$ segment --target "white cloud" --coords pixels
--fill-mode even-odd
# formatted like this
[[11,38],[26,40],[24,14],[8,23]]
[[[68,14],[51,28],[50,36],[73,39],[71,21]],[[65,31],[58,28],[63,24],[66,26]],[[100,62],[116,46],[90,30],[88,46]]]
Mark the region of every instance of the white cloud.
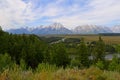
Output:
[[[89,0],[91,1],[87,4],[86,5],[85,7],[79,8],[78,8],[77,12],[71,15],[67,16],[68,15],[57,18],[53,18],[48,21],[52,21],[55,22],[55,21],[63,23],[63,24],[69,28],[72,28],[78,25],[89,24],[93,24],[104,25],[116,20],[120,20],[120,1],[116,0],[108,0],[110,1],[106,0]],[[85,8],[85,12],[84,10]],[[69,9],[68,11],[70,11]],[[87,9],[89,10],[86,10]]]
[[32,4],[30,3],[25,3],[21,0],[13,0],[15,1],[7,0],[1,0],[0,3],[0,25],[3,26],[4,29],[11,28],[12,28],[16,25],[19,24],[20,25],[21,24],[22,25],[26,23],[26,20],[33,20],[34,19],[34,15],[35,15],[32,11],[31,6],[32,8]]
[[[26,25],[29,23],[31,23],[36,20],[42,20],[43,17],[47,17],[46,18],[44,21],[48,22],[48,21],[52,23],[53,22],[59,22],[66,26],[66,27],[71,28],[72,28],[78,25],[89,24],[97,24],[101,25],[110,24],[110,22],[115,21],[117,21],[117,23],[120,19],[120,0],[85,0],[87,1],[83,4],[82,2],[86,1],[84,0],[75,0],[71,2],[74,2],[72,5],[65,2],[69,0],[56,0],[55,2],[45,3],[47,4],[43,6],[39,5],[36,9],[35,6],[37,1],[38,2],[41,0],[35,0],[35,2],[32,0],[27,0],[29,1],[25,2],[22,0],[13,0],[15,1],[7,0],[0,0],[0,25],[3,26],[4,29],[13,28],[20,27],[18,26]],[[62,4],[66,3],[65,5]],[[35,23],[38,24],[40,23]]]
[[[61,12],[62,8],[60,11],[60,8],[56,7],[57,5],[58,4],[63,2],[65,0],[58,0],[54,3],[49,3],[51,4],[44,5],[44,7],[41,7],[41,4],[38,8],[34,8],[36,4],[33,0],[29,0],[26,2],[25,2],[22,0],[13,0],[15,1],[7,0],[0,0],[0,24],[3,28],[4,29],[16,28],[31,22],[35,20],[39,19],[45,16],[46,17],[51,17],[56,16],[62,13]],[[39,0],[34,1],[37,2],[39,2]]]

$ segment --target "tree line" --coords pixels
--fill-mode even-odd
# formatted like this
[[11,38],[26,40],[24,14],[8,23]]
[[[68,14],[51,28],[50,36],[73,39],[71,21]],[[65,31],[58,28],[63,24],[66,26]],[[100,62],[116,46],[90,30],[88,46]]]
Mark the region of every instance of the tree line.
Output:
[[[41,63],[46,63],[58,66],[58,67],[60,66],[64,67],[64,68],[68,66],[70,67],[87,68],[91,66],[92,65],[94,65],[100,68],[100,69],[115,70],[120,70],[119,68],[120,64],[120,60],[118,56],[115,56],[112,61],[105,60],[106,50],[105,44],[101,37],[99,37],[98,41],[97,41],[93,44],[86,44],[84,40],[85,39],[81,39],[79,45],[75,46],[77,50],[77,57],[72,59],[72,58],[68,57],[70,56],[68,52],[65,50],[68,50],[65,43],[49,44],[44,41],[40,39],[35,35],[28,35],[24,34],[18,35],[14,34],[10,34],[6,32],[2,31],[2,28],[0,31],[0,66],[1,64],[4,68],[7,66],[12,64],[8,64],[12,62],[18,65],[22,64],[21,63],[21,61],[25,63],[26,64],[26,68],[28,68],[30,67],[34,69],[35,68]],[[118,45],[117,44],[116,48],[119,53],[120,51],[120,46]],[[90,59],[90,56],[92,56],[92,59]]]

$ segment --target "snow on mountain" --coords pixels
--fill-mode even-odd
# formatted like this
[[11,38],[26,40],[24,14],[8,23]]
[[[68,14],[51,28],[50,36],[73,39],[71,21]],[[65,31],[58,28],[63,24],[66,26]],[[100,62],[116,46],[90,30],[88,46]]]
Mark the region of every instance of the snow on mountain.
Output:
[[63,25],[59,23],[55,23],[53,24],[52,24],[48,26],[46,26],[46,27],[41,29],[40,32],[40,34],[71,34],[73,32],[63,26]]
[[35,28],[30,31],[30,33],[35,34],[40,34],[40,30],[44,28],[44,26],[42,25],[40,26]]
[[29,27],[24,28],[14,29],[8,30],[9,33],[20,34],[24,34],[22,33],[29,34],[70,34],[73,32],[63,26],[63,25],[59,23],[55,23],[47,26],[45,26],[41,25],[41,26],[34,28],[27,28]]
[[46,27],[47,28],[56,29],[57,30],[62,28],[66,28],[60,23],[54,23]]
[[74,33],[79,34],[92,34],[105,33],[110,33],[112,31],[107,27],[95,25],[83,25],[81,26],[77,26],[73,31]]
[[116,25],[116,26],[111,27],[111,30],[115,33],[120,33],[120,25]]
[[22,33],[29,34],[91,34],[106,33],[120,33],[120,25],[115,26],[111,27],[100,26],[96,25],[83,25],[75,27],[73,30],[70,30],[63,26],[62,24],[58,23],[53,23],[53,24],[46,26],[42,25],[37,27],[33,27],[29,28],[30,27],[16,29],[12,29],[8,30],[9,33],[20,34],[24,34]]

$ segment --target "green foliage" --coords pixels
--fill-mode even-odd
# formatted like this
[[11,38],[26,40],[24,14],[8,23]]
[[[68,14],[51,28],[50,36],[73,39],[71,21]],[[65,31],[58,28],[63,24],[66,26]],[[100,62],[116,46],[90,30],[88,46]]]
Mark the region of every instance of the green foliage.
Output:
[[[67,38],[68,42],[66,43],[62,42],[50,44],[49,42],[47,43],[44,42],[46,41],[42,41],[38,36],[34,35],[28,35],[24,34],[18,35],[14,34],[10,34],[1,30],[0,31],[0,71],[4,71],[3,70],[14,66],[10,66],[13,65],[13,61],[15,61],[16,65],[19,65],[19,67],[21,70],[25,70],[26,71],[30,66],[33,70],[34,69],[38,66],[38,71],[42,70],[45,65],[45,70],[51,69],[51,67],[55,67],[48,64],[56,65],[58,67],[62,67],[66,68],[66,66],[77,67],[81,68],[85,68],[89,67],[93,62],[98,68],[103,69],[107,69],[108,67],[105,66],[110,63],[106,61],[104,57],[106,52],[115,52],[114,49],[114,45],[106,45],[105,44],[100,36],[99,39],[97,42],[87,42],[87,43],[82,39],[81,39],[79,44],[78,45],[79,39]],[[109,70],[114,71],[120,71],[120,64],[118,56],[117,58],[113,58],[113,59],[109,65]],[[115,45],[116,46],[115,48],[118,53],[120,53],[120,45]],[[52,42],[57,40],[62,38],[50,38]],[[93,59],[89,60],[90,55],[94,56],[93,57]],[[74,56],[72,57],[71,58],[71,53]],[[9,54],[4,54],[4,53],[8,53]],[[73,59],[74,58],[76,59]]]
[[82,39],[80,44],[78,48],[78,53],[79,57],[78,58],[80,62],[81,65],[79,66],[88,67],[89,65],[89,57],[88,59],[89,56],[88,49],[83,39]]
[[9,40],[9,38],[8,33],[1,31],[0,32],[0,53],[8,53],[9,47],[7,44],[8,44]]
[[20,67],[22,70],[26,70],[26,66],[27,67],[25,62],[22,58],[20,61]]
[[103,70],[104,69],[104,65],[103,61],[101,61],[99,60],[96,64],[97,67]]
[[[49,56],[49,53],[45,52],[47,51],[47,44],[40,40],[39,39],[39,38],[34,35],[24,35],[26,34],[20,35],[16,35],[5,33],[7,32],[0,31],[0,53],[9,53],[9,55],[13,57],[10,57],[18,64],[19,64],[21,59],[25,59],[24,60],[27,66],[31,66],[33,68],[37,67],[38,64],[42,62],[43,62],[44,58],[46,58],[46,56]],[[50,60],[45,60],[48,61]]]
[[108,45],[105,45],[105,51],[109,53],[116,53],[115,47],[114,46],[109,44],[110,45],[106,44]]
[[78,43],[80,42],[80,39],[76,38],[66,38],[64,42],[64,43],[68,43],[66,44],[71,43],[75,43],[73,44]]
[[70,61],[69,56],[66,52],[65,46],[61,43],[53,45],[53,47],[51,51],[51,60],[52,64],[56,64],[58,66],[64,66],[62,67],[68,66],[66,65],[70,63]]
[[115,46],[116,51],[120,54],[120,44],[119,44]]
[[46,71],[52,71],[52,72],[57,70],[59,68],[55,65],[51,65],[47,63],[40,63],[36,69],[37,72]]
[[80,66],[80,63],[78,59],[72,59],[71,62],[70,67],[76,67]]
[[0,54],[0,72],[11,67],[13,63],[11,60],[11,57],[6,53],[4,54]]
[[99,39],[93,49],[93,50],[92,54],[93,58],[95,64],[98,60],[103,61],[105,60],[105,45],[101,37],[99,37]]
[[114,71],[119,71],[120,73],[120,57],[119,59],[117,55],[114,55],[114,56],[110,64],[109,65],[109,70]]
[[62,37],[41,37],[40,35],[39,39],[44,41],[48,43],[56,42],[57,41],[62,39]]

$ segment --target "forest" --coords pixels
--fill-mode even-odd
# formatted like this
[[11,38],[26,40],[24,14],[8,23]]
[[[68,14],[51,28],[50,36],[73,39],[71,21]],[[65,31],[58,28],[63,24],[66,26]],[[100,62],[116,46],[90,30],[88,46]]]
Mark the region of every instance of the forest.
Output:
[[[120,80],[120,55],[119,57],[120,49],[120,44],[107,44],[103,41],[101,36],[99,36],[97,41],[87,42],[84,41],[84,38],[79,39],[73,39],[69,38],[64,41],[59,42],[50,44],[53,41],[59,40],[59,38],[56,38],[52,37],[50,41],[44,37],[40,37],[36,35],[32,34],[28,35],[29,34],[19,34],[21,35],[16,34],[12,34],[5,32],[1,29],[0,30],[0,80]],[[104,57],[108,54],[113,54],[113,55],[112,59],[107,59]]]

